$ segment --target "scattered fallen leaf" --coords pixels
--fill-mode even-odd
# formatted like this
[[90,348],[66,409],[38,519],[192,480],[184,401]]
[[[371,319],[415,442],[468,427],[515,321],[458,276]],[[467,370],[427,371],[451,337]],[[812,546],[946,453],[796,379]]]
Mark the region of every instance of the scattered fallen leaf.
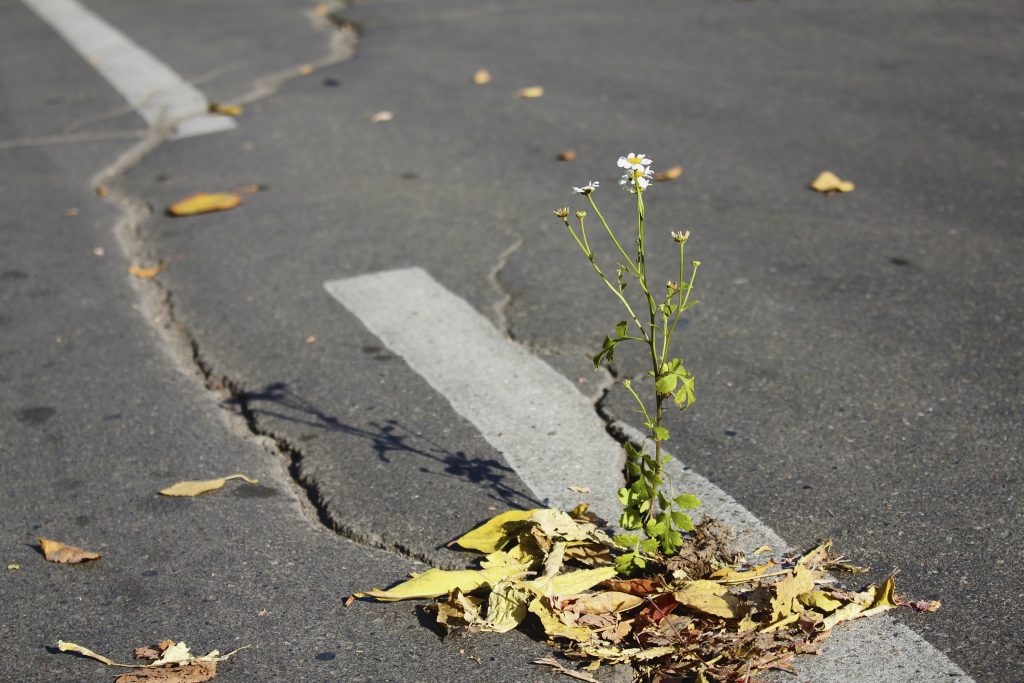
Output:
[[101,257],[105,255],[105,249],[102,247],[94,247],[92,251],[93,255],[99,257]]
[[115,683],[201,683],[211,680],[216,677],[217,662],[213,661],[196,661],[185,665],[162,668],[138,669],[128,673],[121,674],[115,679]]
[[654,179],[657,181],[671,181],[680,177],[683,172],[682,166],[676,165],[660,173],[655,174]]
[[259,481],[240,473],[236,473],[222,478],[208,480],[186,481],[180,481],[169,487],[160,490],[159,493],[166,496],[180,496],[191,497],[217,490],[223,487],[228,480],[235,479],[241,479],[251,484],[255,484]]
[[774,549],[770,546],[764,545],[766,546],[761,546],[752,551],[752,554],[760,554],[770,552]]
[[473,78],[473,83],[477,85],[483,85],[489,83],[492,79],[491,73],[486,68],[481,68],[474,73]]
[[78,215],[79,211],[78,207],[74,207],[66,210],[63,214],[64,217],[73,217]]
[[482,525],[464,535],[453,542],[464,548],[478,551],[484,553],[493,553],[506,545],[523,525],[537,510],[510,510],[495,516]]
[[298,68],[298,73],[302,75],[308,75],[314,72],[314,67],[310,64],[304,64]]
[[556,155],[559,161],[571,161],[575,160],[576,156],[576,151],[572,149],[568,149]]
[[516,94],[520,98],[530,99],[539,98],[544,95],[544,88],[540,86],[533,86],[520,89]]
[[93,552],[84,550],[78,547],[67,545],[58,541],[37,537],[38,542],[46,560],[57,563],[76,564],[84,561],[100,559],[100,554]]
[[393,601],[418,598],[435,598],[449,593],[457,588],[464,593],[473,591],[484,586],[493,586],[513,573],[521,573],[517,567],[502,566],[479,570],[445,570],[433,568],[406,581],[388,590],[377,589],[353,594],[357,597],[371,597],[381,601]]
[[258,617],[265,617],[269,615],[270,613],[269,611],[265,609],[261,609],[257,614]]
[[317,341],[317,337],[313,335],[309,335],[305,340],[305,344],[315,344]]
[[240,116],[243,111],[243,107],[239,105],[222,104],[211,102],[208,106],[208,112],[235,117]]
[[591,493],[590,487],[573,485],[568,487],[570,491],[571,490],[578,493],[585,494]]
[[14,563],[9,563],[7,566],[7,570],[10,571],[20,570],[21,568],[20,564]]
[[696,580],[685,585],[683,589],[672,592],[674,599],[683,606],[703,613],[730,619],[738,617],[739,613],[740,600],[729,592],[728,588],[715,581],[705,580]]
[[86,58],[87,63],[91,66],[95,67],[100,63],[100,59],[95,55],[91,55]]
[[228,210],[239,206],[243,201],[241,195],[233,192],[215,193],[200,192],[179,200],[170,205],[167,210],[170,215],[178,217],[195,215]]
[[327,16],[329,9],[327,5],[323,3],[319,3],[314,7],[313,11],[316,16]]
[[166,266],[165,262],[161,262],[155,266],[150,267],[130,266],[128,270],[129,274],[137,278],[144,279],[152,279],[162,272]]
[[395,117],[391,111],[383,110],[384,111],[379,111],[373,114],[370,119],[372,123],[382,123],[391,121]]
[[137,659],[154,660],[147,664],[128,664],[118,663],[85,647],[70,642],[58,641],[58,647],[60,651],[76,653],[114,667],[132,669],[131,673],[124,673],[117,677],[115,683],[199,683],[210,680],[216,676],[216,663],[227,659],[249,646],[243,646],[222,656],[217,649],[200,657],[191,654],[187,645],[183,642],[166,640],[155,646],[144,646],[135,648],[134,653]]
[[63,652],[74,652],[101,662],[109,666],[119,666],[130,667],[134,665],[119,665],[108,658],[98,654],[89,649],[74,643],[58,640],[58,649]]
[[108,197],[109,191],[107,187],[103,185],[99,185],[94,188],[95,193],[99,198],[103,198]]
[[820,173],[815,180],[810,183],[810,187],[816,191],[823,193],[844,192],[849,192],[855,189],[854,183],[842,180],[832,172],[827,170]]

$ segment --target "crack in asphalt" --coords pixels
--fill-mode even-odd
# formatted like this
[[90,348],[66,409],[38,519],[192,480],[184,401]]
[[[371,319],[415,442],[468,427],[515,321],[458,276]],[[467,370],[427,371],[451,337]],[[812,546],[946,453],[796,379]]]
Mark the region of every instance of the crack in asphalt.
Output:
[[[217,371],[203,353],[197,338],[176,313],[172,290],[159,281],[130,278],[143,316],[161,338],[163,350],[182,373],[193,378],[217,398],[221,407],[235,407],[221,413],[230,429],[240,437],[257,445],[279,457],[303,514],[314,528],[323,528],[362,546],[388,551],[403,558],[430,565],[437,561],[400,543],[387,541],[379,535],[360,531],[344,524],[329,513],[324,496],[315,480],[302,470],[304,455],[301,449],[285,437],[261,426],[249,403],[249,395],[239,381]],[[169,139],[178,120],[150,130],[130,132],[130,137],[143,137],[140,141],[125,151],[112,163],[95,174],[90,181],[97,194],[118,207],[121,213],[112,230],[124,256],[132,263],[155,262],[157,258],[140,234],[140,227],[155,211],[143,198],[130,195],[111,184]],[[322,16],[309,12],[315,28],[331,27],[327,55],[307,65],[283,70],[257,79],[253,87],[233,101],[242,105],[270,96],[288,81],[308,73],[308,66],[317,69],[347,60],[355,54],[358,41],[357,27],[339,15],[336,9]],[[52,137],[56,143],[95,139],[95,133],[76,133]],[[336,3],[335,8],[344,8],[344,3]]]
[[499,255],[496,263],[489,273],[488,278],[499,297],[491,306],[495,316],[498,330],[510,340],[519,341],[511,327],[507,312],[513,301],[513,292],[503,285],[500,275],[513,255],[520,250],[524,243],[524,237],[517,235],[513,243],[504,249]]

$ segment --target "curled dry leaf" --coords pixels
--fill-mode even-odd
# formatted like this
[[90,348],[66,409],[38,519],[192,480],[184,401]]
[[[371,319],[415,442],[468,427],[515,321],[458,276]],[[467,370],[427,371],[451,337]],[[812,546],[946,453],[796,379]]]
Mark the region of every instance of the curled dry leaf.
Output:
[[853,182],[842,180],[830,171],[827,170],[820,173],[810,184],[810,188],[821,193],[848,192],[855,190],[855,186]]
[[517,93],[518,98],[530,99],[541,98],[544,94],[544,88],[540,86],[531,86],[520,89]]
[[572,149],[568,149],[556,155],[559,161],[571,161],[575,160],[576,156],[576,151]]
[[140,279],[152,279],[165,269],[166,265],[162,260],[160,263],[153,267],[130,266],[128,270],[129,274]]
[[236,473],[225,477],[208,480],[186,481],[180,481],[169,487],[160,490],[160,495],[171,496],[178,496],[191,497],[221,489],[225,485],[226,481],[233,479],[242,479],[248,483],[255,484],[259,481],[240,473]]
[[671,181],[680,177],[683,172],[682,166],[676,165],[660,173],[655,174],[654,179],[657,181]]
[[239,194],[231,192],[223,193],[197,193],[177,201],[169,206],[167,212],[172,216],[181,217],[228,210],[239,206],[242,202],[242,198]]
[[210,102],[208,106],[208,112],[235,117],[240,116],[244,109],[239,105],[222,104]]
[[491,73],[486,68],[481,68],[474,73],[473,78],[473,83],[477,85],[483,85],[489,83],[492,79]]
[[391,121],[394,117],[393,112],[385,110],[383,111],[379,111],[373,114],[370,119],[372,123],[382,123]]
[[85,647],[67,641],[58,641],[59,650],[65,652],[74,652],[113,667],[132,669],[130,673],[120,674],[115,683],[199,683],[210,680],[216,676],[216,663],[227,659],[250,646],[246,645],[221,656],[218,649],[200,657],[191,654],[187,645],[183,642],[166,640],[155,646],[144,646],[135,648],[134,653],[137,659],[156,660],[146,664],[130,664],[118,663]]
[[55,563],[75,564],[90,560],[97,560],[101,558],[100,554],[93,552],[84,550],[78,547],[67,545],[61,542],[40,537],[37,537],[41,549],[46,560]]

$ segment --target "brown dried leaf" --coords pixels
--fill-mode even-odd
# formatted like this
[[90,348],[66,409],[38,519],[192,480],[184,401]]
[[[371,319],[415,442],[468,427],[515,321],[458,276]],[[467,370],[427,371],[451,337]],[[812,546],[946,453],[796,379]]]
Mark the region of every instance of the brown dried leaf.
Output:
[[492,79],[491,73],[486,68],[481,68],[474,73],[473,78],[473,83],[477,85],[483,85],[489,83]]
[[638,596],[645,596],[654,593],[662,592],[664,588],[660,583],[650,579],[637,578],[626,580],[612,580],[601,582],[600,587],[613,591],[627,593]]
[[120,675],[115,679],[115,683],[200,683],[211,680],[216,677],[216,661],[195,661],[188,664],[155,668],[139,669]]
[[680,177],[683,172],[682,166],[676,165],[663,172],[655,174],[654,179],[657,181],[671,181]]
[[558,598],[558,608],[581,614],[612,614],[631,610],[645,603],[644,598],[624,592],[608,591],[602,591],[595,593],[587,593],[575,595],[563,595]]
[[[575,160],[576,156],[576,151],[572,149],[568,149],[556,155],[559,161],[571,161]],[[576,488],[585,488],[587,487],[570,487],[571,489],[576,490]],[[587,488],[586,491],[579,491],[588,493],[591,491]]]
[[41,537],[37,537],[38,542],[46,560],[56,563],[75,564],[90,560],[97,560],[101,558],[100,554],[84,550],[78,547],[67,545],[61,542]]
[[531,86],[520,89],[516,94],[518,98],[530,99],[541,98],[544,94],[544,88],[540,86]]
[[222,478],[198,481],[180,481],[169,487],[160,490],[160,495],[173,496],[193,497],[222,488],[228,480],[235,479],[242,479],[251,484],[255,484],[259,481],[240,473],[236,473]]

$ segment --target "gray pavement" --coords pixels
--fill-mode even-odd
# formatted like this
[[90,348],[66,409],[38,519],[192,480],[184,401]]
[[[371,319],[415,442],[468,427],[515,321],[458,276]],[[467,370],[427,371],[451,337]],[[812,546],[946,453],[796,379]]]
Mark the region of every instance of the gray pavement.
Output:
[[[143,125],[88,66],[18,4],[5,5],[0,39],[2,204],[3,404],[4,558],[22,565],[0,588],[4,604],[4,666],[24,681],[108,675],[91,664],[44,650],[61,637],[113,653],[169,635],[209,648],[253,642],[222,674],[242,680],[525,680],[551,677],[525,664],[546,647],[521,636],[440,642],[408,605],[339,607],[344,593],[399,578],[422,561],[450,568],[466,561],[442,545],[497,509],[536,503],[504,458],[431,387],[322,290],[322,281],[392,268],[418,265],[597,399],[607,379],[589,369],[588,353],[618,317],[549,211],[571,201],[570,186],[599,178],[601,207],[614,220],[629,215],[615,184],[614,158],[633,149],[687,172],[648,193],[650,226],[692,229],[703,301],[685,330],[684,354],[698,376],[699,404],[673,426],[672,451],[796,545],[830,535],[844,552],[883,573],[899,567],[902,592],[945,602],[939,614],[898,616],[979,681],[1012,681],[1023,664],[1019,647],[1021,328],[1021,94],[1018,5],[865,3],[831,9],[804,3],[366,2],[338,11],[362,33],[356,55],[265,93],[260,78],[333,55],[326,28],[318,30],[290,3],[183,5],[180,13],[107,0],[92,6],[218,100],[261,92],[231,132],[159,145],[112,183],[116,195],[154,209],[134,230],[118,233],[129,255],[167,260],[167,271],[133,291],[113,228],[119,213],[89,194],[89,179],[129,144],[110,141],[3,148],[3,140],[94,131],[132,133]],[[260,497],[239,498],[245,487],[195,501],[166,501],[152,494],[169,480],[239,471],[261,478]],[[269,186],[235,211],[172,220],[159,212],[180,195],[255,183]],[[100,566],[76,569],[43,564],[30,546],[39,532],[105,552]],[[858,183],[853,194],[823,198],[804,187],[824,167]],[[598,406],[605,417],[637,421],[614,392]],[[475,88],[468,79],[482,66],[494,73],[492,84]],[[544,85],[540,100],[515,99],[518,87]],[[616,370],[626,377],[641,367],[623,355]],[[387,125],[369,122],[379,109],[395,112]],[[575,163],[554,161],[568,147],[578,151]]]

